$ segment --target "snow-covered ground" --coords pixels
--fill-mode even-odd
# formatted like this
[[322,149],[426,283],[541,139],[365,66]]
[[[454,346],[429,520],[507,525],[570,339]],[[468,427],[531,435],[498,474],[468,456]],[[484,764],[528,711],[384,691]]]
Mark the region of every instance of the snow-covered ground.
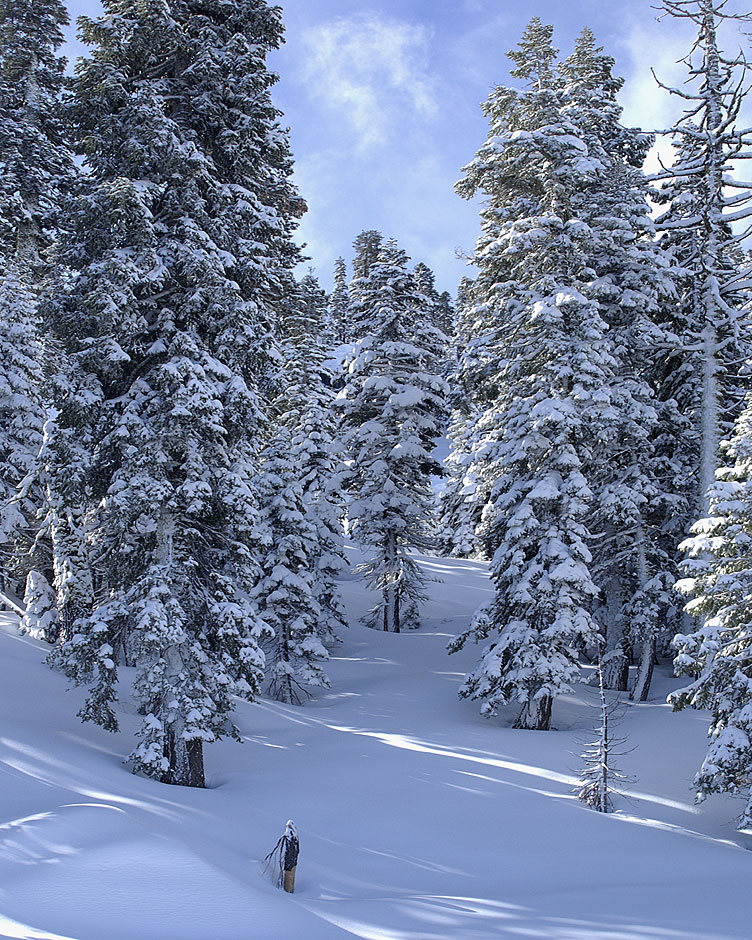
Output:
[[[0,936],[32,940],[312,940],[498,940],[503,937],[576,940],[748,940],[752,935],[748,898],[752,869],[749,838],[734,831],[737,803],[719,796],[695,808],[689,786],[703,753],[707,721],[700,713],[672,714],[663,698],[676,681],[661,673],[651,703],[629,705],[621,729],[635,749],[621,760],[622,769],[637,778],[613,816],[600,816],[573,798],[579,741],[594,721],[592,688],[584,687],[556,704],[553,733],[520,732],[480,717],[475,704],[457,699],[457,684],[477,653],[473,647],[449,658],[444,647],[489,592],[484,564],[424,558],[434,582],[424,630],[393,636],[354,626],[328,666],[333,688],[301,708],[269,702],[239,705],[236,718],[246,743],[223,742],[206,748],[209,790],[177,789],[132,776],[122,765],[139,719],[125,704],[121,735],[114,736],[75,718],[84,694],[42,664],[44,645],[16,633],[12,617],[0,614]],[[260,863],[278,839],[288,818],[295,819],[302,841],[296,894],[287,896],[263,876]],[[353,621],[369,605],[359,582],[344,584]]]

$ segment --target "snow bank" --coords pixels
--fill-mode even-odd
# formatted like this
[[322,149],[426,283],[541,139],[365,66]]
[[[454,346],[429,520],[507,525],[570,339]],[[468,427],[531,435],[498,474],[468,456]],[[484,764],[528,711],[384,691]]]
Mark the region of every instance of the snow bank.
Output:
[[[478,653],[473,647],[449,658],[444,647],[491,591],[482,562],[422,558],[432,596],[423,631],[393,636],[353,626],[329,664],[333,687],[302,708],[275,703],[239,704],[237,719],[246,743],[222,742],[205,749],[210,790],[176,789],[130,775],[123,764],[140,718],[124,703],[121,736],[79,723],[75,715],[83,696],[43,664],[44,644],[17,633],[12,617],[4,615],[0,635],[0,772],[0,936],[33,940],[332,940],[492,940],[527,937],[555,940],[749,940],[746,892],[752,872],[747,836],[734,832],[735,801],[721,796],[694,807],[689,784],[704,754],[707,722],[700,713],[672,714],[662,698],[675,681],[659,675],[653,702],[629,705],[622,729],[636,749],[622,760],[622,769],[638,779],[613,816],[598,815],[573,798],[579,740],[591,725],[594,690],[584,686],[555,706],[553,733],[523,732],[480,718],[475,704],[457,700],[456,687]],[[297,823],[302,845],[295,894],[287,896],[263,876],[260,862],[276,843],[289,817]],[[357,580],[343,584],[353,624],[372,604]]]

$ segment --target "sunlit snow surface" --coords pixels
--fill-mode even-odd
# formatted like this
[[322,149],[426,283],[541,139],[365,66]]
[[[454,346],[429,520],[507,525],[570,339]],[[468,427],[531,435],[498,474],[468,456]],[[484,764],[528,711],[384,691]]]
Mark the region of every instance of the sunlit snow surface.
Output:
[[[593,690],[584,686],[555,706],[553,733],[522,732],[480,717],[475,704],[458,700],[456,686],[478,653],[473,647],[449,658],[446,641],[466,624],[475,606],[490,595],[484,564],[424,558],[431,598],[423,631],[391,636],[354,625],[328,667],[333,686],[300,709],[267,701],[239,706],[236,718],[246,743],[225,742],[206,748],[209,790],[195,791],[169,787],[130,775],[123,765],[139,721],[128,701],[122,705],[122,735],[112,736],[75,718],[83,695],[42,664],[44,645],[16,634],[12,618],[1,614],[0,645],[0,936],[33,940],[493,940],[508,938],[571,940],[748,940],[752,935],[747,898],[752,872],[749,838],[733,829],[739,803],[719,796],[695,808],[689,786],[704,751],[707,720],[699,713],[673,714],[661,701],[676,681],[660,673],[653,702],[629,706],[622,729],[636,749],[621,760],[622,769],[636,778],[614,816],[603,817],[572,798],[579,742],[593,721]],[[260,862],[282,833],[286,819],[295,819],[302,840],[296,894],[287,896],[263,876]],[[353,622],[370,606],[359,582],[350,579],[343,586]]]

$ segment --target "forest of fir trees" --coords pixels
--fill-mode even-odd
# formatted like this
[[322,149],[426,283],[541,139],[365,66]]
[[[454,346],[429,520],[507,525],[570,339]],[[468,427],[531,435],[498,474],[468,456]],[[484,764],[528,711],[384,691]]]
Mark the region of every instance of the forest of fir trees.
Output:
[[[117,732],[119,699],[126,685],[142,718],[130,768],[165,783],[204,786],[204,744],[234,735],[233,704],[265,694],[295,705],[329,684],[327,660],[349,625],[339,590],[348,538],[366,559],[358,570],[373,598],[367,625],[394,632],[417,628],[430,587],[415,556],[429,553],[486,559],[494,593],[448,650],[479,642],[479,659],[459,690],[483,711],[530,730],[549,730],[556,700],[582,678],[582,665],[598,660],[602,687],[645,702],[656,663],[671,663],[687,680],[670,701],[711,711],[710,748],[695,781],[698,797],[728,791],[748,798],[742,825],[752,824],[752,439],[749,223],[752,191],[743,178],[752,140],[740,117],[750,78],[743,52],[724,51],[719,38],[734,17],[719,0],[663,0],[661,15],[691,24],[684,85],[669,89],[680,117],[664,134],[674,157],[649,178],[642,167],[656,136],[623,124],[613,60],[586,27],[566,54],[555,49],[552,28],[533,17],[510,57],[512,82],[495,88],[483,106],[490,130],[455,187],[463,198],[482,196],[479,237],[469,274],[451,298],[425,264],[412,262],[394,239],[367,229],[355,238],[351,263],[337,259],[332,292],[323,291],[294,237],[307,204],[292,182],[293,159],[265,57],[283,41],[281,10],[261,0],[104,1],[105,16],[78,22],[87,52],[68,79],[59,53],[67,13],[59,0],[0,0],[0,600],[19,615],[20,629],[49,644],[49,664],[88,689],[80,717]],[[444,465],[435,456],[443,437],[452,445]]]

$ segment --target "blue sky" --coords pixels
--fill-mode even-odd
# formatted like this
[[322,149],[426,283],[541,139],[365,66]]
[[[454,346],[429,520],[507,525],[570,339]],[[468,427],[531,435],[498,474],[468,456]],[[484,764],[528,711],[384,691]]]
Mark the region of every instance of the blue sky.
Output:
[[[673,19],[658,22],[650,0],[539,0],[533,3],[498,0],[282,0],[287,42],[269,61],[280,76],[274,98],[290,127],[298,185],[310,208],[299,230],[321,284],[329,288],[334,260],[341,253],[349,262],[352,241],[360,230],[374,228],[396,238],[415,261],[424,261],[436,271],[438,287],[454,292],[462,274],[472,273],[459,255],[471,253],[478,230],[478,207],[455,196],[452,186],[485,138],[487,126],[478,106],[494,85],[509,82],[507,51],[515,46],[531,15],[555,26],[555,44],[567,55],[578,32],[588,24],[601,44],[617,61],[616,72],[628,80],[621,97],[628,122],[649,129],[667,126],[678,113],[678,103],[657,87],[650,71],[651,65],[665,82],[681,83],[686,72],[675,61],[687,51],[691,31]],[[96,0],[67,0],[71,17],[99,12]],[[82,52],[76,43],[66,50],[71,57]]]

